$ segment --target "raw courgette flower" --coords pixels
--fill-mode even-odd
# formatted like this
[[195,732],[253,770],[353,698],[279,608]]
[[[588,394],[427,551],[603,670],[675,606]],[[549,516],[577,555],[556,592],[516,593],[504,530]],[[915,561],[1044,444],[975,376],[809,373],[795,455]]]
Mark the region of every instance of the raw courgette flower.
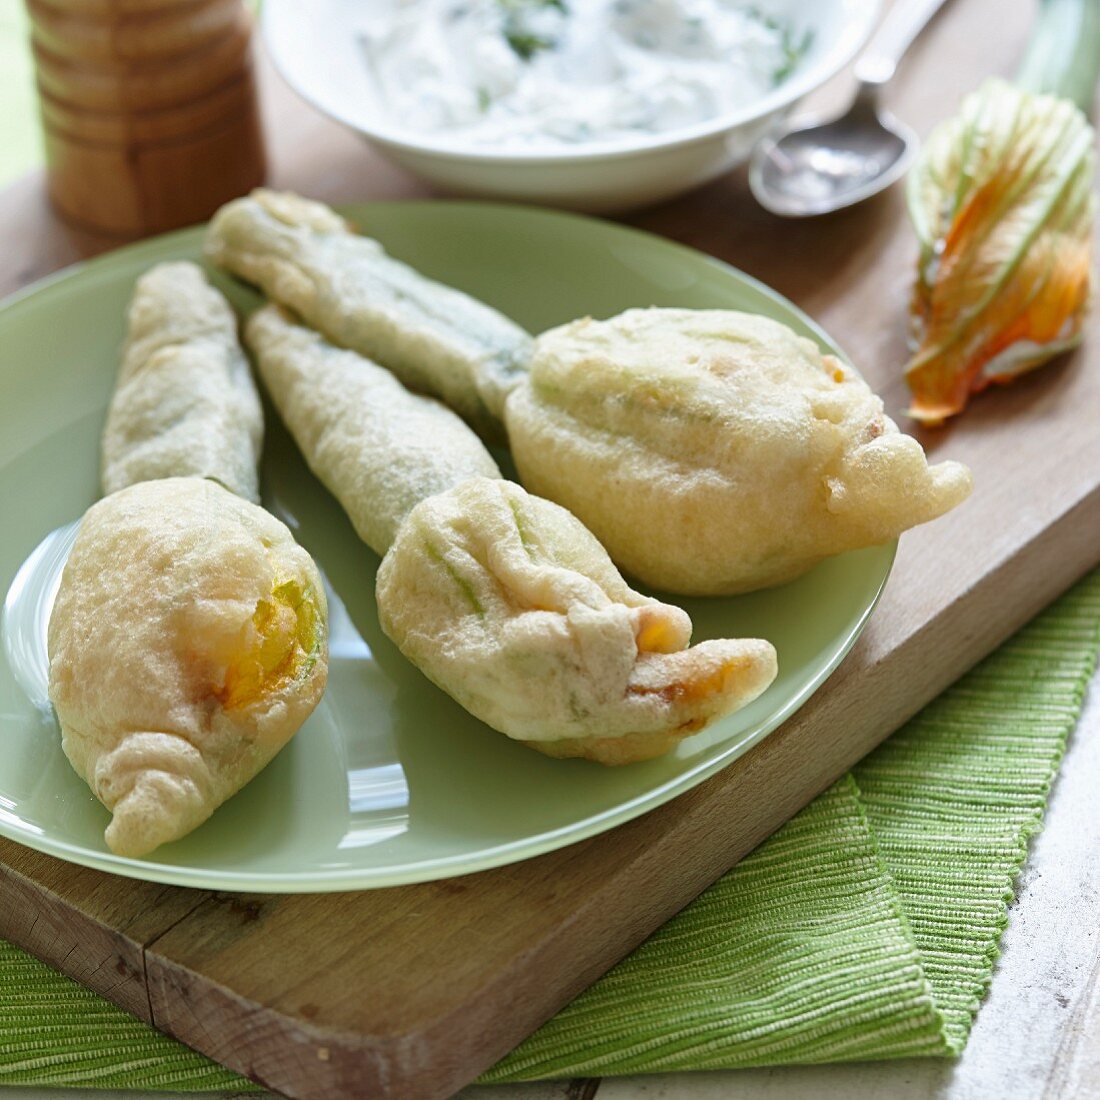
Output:
[[1092,292],[1091,244],[1095,202],[1091,189],[1095,170],[1094,133],[1081,109],[1068,99],[1029,92],[993,78],[964,100],[960,114],[935,129],[908,181],[908,206],[922,248],[911,309],[914,354],[905,371],[913,395],[910,416],[933,425],[963,410],[971,394],[1034,369],[1079,343]]

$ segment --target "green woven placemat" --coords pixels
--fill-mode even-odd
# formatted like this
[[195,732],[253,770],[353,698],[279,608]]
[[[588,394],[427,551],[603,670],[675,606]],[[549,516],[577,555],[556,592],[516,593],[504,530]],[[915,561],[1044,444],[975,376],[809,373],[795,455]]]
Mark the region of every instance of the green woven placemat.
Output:
[[[484,1081],[956,1054],[961,1050],[991,974],[1015,879],[1040,819],[1068,735],[1076,721],[1100,645],[1100,570],[1087,578],[950,689],[490,1072]],[[248,1087],[248,1083],[167,1039],[15,949],[0,942],[0,1083],[207,1090]]]

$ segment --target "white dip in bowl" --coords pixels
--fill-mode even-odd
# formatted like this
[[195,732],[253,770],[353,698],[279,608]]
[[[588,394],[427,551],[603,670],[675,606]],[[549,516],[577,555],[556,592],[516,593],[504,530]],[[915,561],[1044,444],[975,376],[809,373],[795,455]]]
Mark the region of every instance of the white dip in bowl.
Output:
[[850,59],[872,28],[880,0],[756,0],[425,0],[265,0],[263,30],[277,65],[291,85],[315,106],[360,132],[396,162],[449,191],[596,210],[621,209],[665,198],[716,176],[747,156],[756,140],[802,96],[825,81]]
[[479,147],[544,150],[672,132],[730,113],[759,100],[793,74],[812,43],[813,30],[774,18],[755,5],[733,0],[396,0],[382,18],[365,21],[359,33],[365,63],[376,84],[376,98],[393,124],[426,134],[451,134]]

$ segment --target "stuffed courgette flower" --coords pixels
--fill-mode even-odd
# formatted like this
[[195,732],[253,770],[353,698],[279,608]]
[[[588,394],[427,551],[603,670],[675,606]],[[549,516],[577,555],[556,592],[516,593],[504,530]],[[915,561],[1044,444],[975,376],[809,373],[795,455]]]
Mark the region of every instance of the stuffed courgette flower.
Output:
[[435,282],[386,254],[379,243],[354,232],[347,222],[328,207],[292,194],[260,189],[221,208],[212,220],[204,248],[211,261],[261,288],[273,301],[289,308],[331,342],[383,363],[410,389],[440,397],[486,437],[499,436],[505,398],[525,366],[532,339],[523,329],[495,310],[458,291]]
[[553,756],[579,756],[614,765],[664,753],[688,734],[757,697],[776,676],[776,654],[769,642],[753,639],[708,641],[689,648],[691,624],[685,612],[631,590],[591,533],[567,511],[503,479],[475,435],[445,406],[406,391],[388,372],[353,352],[334,347],[272,305],[252,315],[246,334],[267,387],[310,466],[343,505],[359,533],[383,558],[376,587],[381,626],[408,658],[471,713],[505,734]]
[[1026,91],[994,78],[964,100],[960,115],[936,127],[907,183],[909,207],[921,247],[911,311],[914,354],[905,371],[913,396],[909,415],[934,425],[963,410],[970,396],[995,383],[1006,383],[1078,344],[1092,292],[1092,233],[1094,213],[1095,136],[1082,111],[1068,99]]
[[63,748],[72,765],[113,816],[104,837],[116,854],[139,857],[192,831],[259,772],[290,739],[318,703],[326,681],[326,607],[320,579],[311,559],[276,518],[209,479],[186,477],[140,482],[103,499],[86,512],[64,572],[49,624],[50,694],[62,730]]
[[632,309],[606,321],[577,320],[540,336],[528,376],[507,401],[507,427],[517,466],[525,486],[564,505],[589,527],[624,570],[668,591],[705,595],[738,593],[789,581],[829,555],[888,541],[906,529],[941,515],[969,495],[970,471],[954,461],[929,467],[920,445],[885,416],[882,402],[851,369],[787,327],[765,317],[722,310]]
[[320,700],[327,677],[327,616],[323,588],[315,565],[284,525],[249,499],[258,496],[257,458],[262,426],[258,395],[236,336],[232,310],[192,263],[157,266],[138,281],[130,313],[129,339],[104,436],[104,484],[109,494],[85,513],[48,623],[49,691],[61,727],[63,748],[74,768],[114,816],[104,835],[111,850],[136,858],[188,833],[259,772],[296,732]]
[[683,610],[641,595],[628,586],[601,545],[570,512],[505,480],[478,478],[422,502],[410,514],[379,569],[377,591],[382,627],[409,659],[468,710],[489,725],[551,756],[578,756],[612,765],[661,755],[690,734],[757,697],[777,675],[774,647],[758,639],[710,640],[689,648],[692,621]]
[[134,483],[169,476],[213,477],[246,500],[259,502],[258,466],[263,434],[262,410],[248,364],[238,340],[236,318],[226,299],[208,284],[200,268],[191,262],[159,264],[139,278],[128,312],[128,336],[103,435],[103,492],[108,494]]

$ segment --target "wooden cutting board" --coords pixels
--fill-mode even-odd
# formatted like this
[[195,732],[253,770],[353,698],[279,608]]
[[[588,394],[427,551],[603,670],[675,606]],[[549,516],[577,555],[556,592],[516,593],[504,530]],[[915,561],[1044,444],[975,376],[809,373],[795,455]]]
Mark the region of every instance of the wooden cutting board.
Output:
[[[488,1066],[618,960],[922,706],[1100,560],[1100,312],[1081,351],[1011,388],[984,396],[946,431],[917,433],[932,456],[964,459],[975,471],[975,497],[947,518],[906,535],[881,606],[849,659],[797,716],[725,771],[679,799],[613,832],[522,864],[439,883],[353,894],[309,896],[236,896],[142,884],[66,864],[0,840],[0,933],[181,1040],[271,1088],[302,1098],[382,1097],[421,1100],[447,1096]],[[904,359],[905,306],[915,251],[898,190],[857,210],[810,223],[782,222],[753,207],[740,175],[630,220],[732,262],[786,293],[837,337],[901,421],[907,395],[898,370]],[[988,0],[955,0],[919,44],[891,96],[894,108],[924,133],[987,73],[1010,74],[1026,37],[1031,7]],[[423,190],[300,104],[265,69],[263,88],[273,146],[274,183],[331,200],[407,197]],[[49,215],[37,177],[11,189],[0,204],[0,291],[12,288],[108,243],[69,232]]]

